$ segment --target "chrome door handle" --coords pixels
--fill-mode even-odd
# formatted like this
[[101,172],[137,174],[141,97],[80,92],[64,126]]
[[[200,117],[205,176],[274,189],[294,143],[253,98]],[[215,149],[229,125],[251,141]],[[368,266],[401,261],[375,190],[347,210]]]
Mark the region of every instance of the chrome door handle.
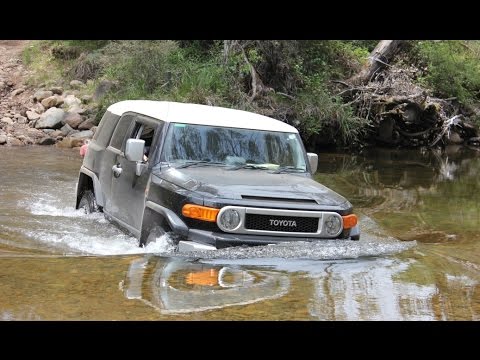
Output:
[[113,166],[112,169],[114,177],[117,178],[120,176],[122,172],[122,167],[121,169],[120,164],[117,164]]

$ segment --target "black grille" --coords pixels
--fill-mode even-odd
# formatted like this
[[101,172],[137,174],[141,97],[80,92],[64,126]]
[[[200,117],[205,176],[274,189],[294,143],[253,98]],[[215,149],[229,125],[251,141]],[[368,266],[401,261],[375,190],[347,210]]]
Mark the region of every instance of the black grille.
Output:
[[245,228],[255,230],[278,231],[289,232],[317,233],[319,218],[305,217],[283,216],[262,215],[256,214],[246,214]]

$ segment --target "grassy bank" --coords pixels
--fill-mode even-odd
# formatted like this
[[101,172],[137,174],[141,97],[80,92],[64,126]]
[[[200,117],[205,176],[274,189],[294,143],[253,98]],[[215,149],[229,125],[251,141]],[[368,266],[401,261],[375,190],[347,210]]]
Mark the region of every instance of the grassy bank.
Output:
[[[61,85],[77,78],[88,84],[82,91],[91,94],[99,83],[106,78],[117,85],[100,103],[100,111],[113,102],[125,99],[147,99],[179,101],[231,107],[258,112],[288,122],[298,128],[309,147],[329,146],[354,146],[365,141],[370,119],[357,116],[355,108],[339,96],[338,80],[343,81],[358,72],[378,41],[246,41],[239,43],[224,41],[33,41],[23,54],[25,63],[34,71],[30,81],[32,85],[49,84]],[[480,46],[475,41],[410,41],[400,59],[400,65],[419,67],[417,83],[437,96],[457,98],[460,104],[474,105],[479,101],[480,81]],[[252,77],[258,78],[254,84]]]

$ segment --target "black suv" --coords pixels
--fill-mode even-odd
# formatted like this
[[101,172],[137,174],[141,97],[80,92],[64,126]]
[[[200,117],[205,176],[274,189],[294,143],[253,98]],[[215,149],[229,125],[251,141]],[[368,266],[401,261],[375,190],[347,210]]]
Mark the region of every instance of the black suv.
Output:
[[107,109],[89,146],[80,170],[77,192],[76,208],[83,208],[86,212],[103,211],[106,218],[137,237],[141,247],[167,232],[182,250],[207,250],[239,245],[261,245],[289,241],[315,241],[329,239],[342,239],[359,240],[360,233],[356,215],[352,214],[352,205],[343,197],[312,179],[317,167],[318,158],[316,154],[306,153],[297,129],[283,122],[250,112],[211,106],[158,101],[135,100],[115,103]]

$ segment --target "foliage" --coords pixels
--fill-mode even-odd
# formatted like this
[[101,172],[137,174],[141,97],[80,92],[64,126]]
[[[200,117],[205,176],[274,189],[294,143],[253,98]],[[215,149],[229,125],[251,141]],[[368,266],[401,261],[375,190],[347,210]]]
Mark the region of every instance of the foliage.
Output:
[[[114,80],[118,85],[115,91],[109,93],[99,104],[100,112],[110,103],[125,99],[148,99],[180,101],[230,107],[253,111],[276,117],[293,124],[297,124],[305,139],[322,133],[327,142],[348,146],[359,140],[365,123],[353,115],[351,107],[342,103],[341,99],[331,95],[330,79],[345,79],[358,70],[374,42],[350,41],[334,41],[256,40],[236,41],[239,45],[226,57],[224,53],[224,42],[219,40],[147,41],[112,41],[68,40],[64,41],[46,41],[36,42],[24,51],[24,62],[39,72],[48,74],[50,82],[67,82],[72,79],[91,80],[97,83],[102,79]],[[251,65],[254,67],[264,88],[263,92],[252,101],[252,82]],[[36,77],[35,82],[46,81]],[[56,68],[54,72],[42,70]]]
[[367,123],[367,121],[354,115],[351,107],[345,104],[337,97],[332,97],[320,77],[314,77],[309,79],[306,86],[299,95],[294,105],[299,121],[299,126],[302,133],[308,138],[312,136],[323,132],[323,136],[329,138],[335,145],[344,146],[350,146],[355,145],[360,139],[363,131]]
[[[226,98],[229,91],[229,80],[225,69],[216,58],[210,57],[201,61],[191,56],[190,50],[185,50],[172,41],[122,41],[107,46],[104,50],[104,54],[108,59],[104,74],[107,78],[119,81],[120,85],[120,90],[107,100],[116,101],[123,99],[135,99],[142,98],[146,99],[169,100],[216,105],[228,105]],[[115,55],[119,53],[125,54],[120,57]]]
[[436,95],[446,98],[449,97],[457,97],[460,102],[468,104],[479,100],[480,82],[480,66],[479,45],[475,42],[468,43],[464,41],[419,41],[416,45],[416,50],[418,53],[419,59],[425,63],[427,67],[424,75],[420,80],[431,87]]

